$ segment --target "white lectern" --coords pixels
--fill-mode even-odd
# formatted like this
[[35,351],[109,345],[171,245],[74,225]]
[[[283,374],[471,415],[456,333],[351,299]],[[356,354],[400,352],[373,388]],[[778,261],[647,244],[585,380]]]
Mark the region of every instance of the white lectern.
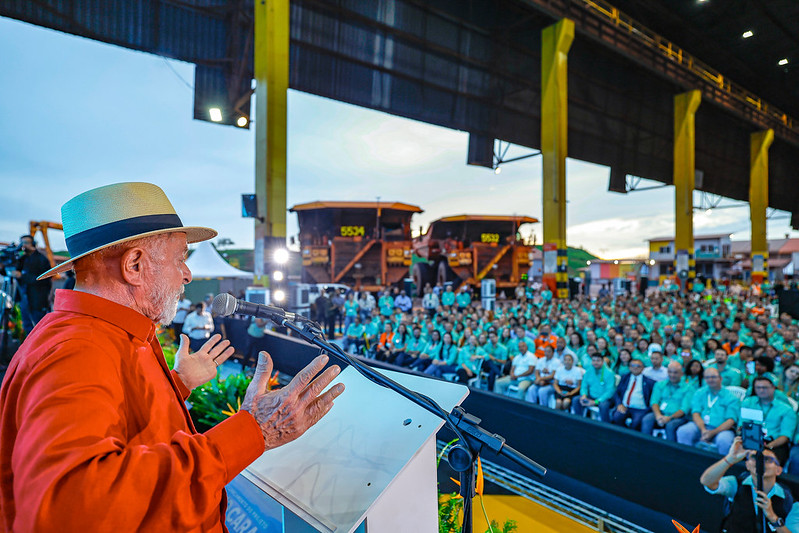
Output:
[[[244,477],[314,528],[322,532],[351,533],[365,520],[367,533],[416,532],[438,531],[437,484],[435,434],[445,422],[392,391],[369,381],[350,366],[343,371],[334,383],[343,382],[346,389],[327,416],[294,442],[266,452],[243,472]],[[396,372],[380,370],[385,375],[408,388],[431,397],[448,413],[468,395],[467,386]]]

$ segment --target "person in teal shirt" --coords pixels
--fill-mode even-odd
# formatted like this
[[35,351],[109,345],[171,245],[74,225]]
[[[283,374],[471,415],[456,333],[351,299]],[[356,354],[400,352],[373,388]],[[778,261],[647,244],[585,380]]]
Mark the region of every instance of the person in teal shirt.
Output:
[[354,297],[354,293],[348,293],[347,299],[344,304],[345,321],[344,325],[345,335],[346,331],[353,322],[355,317],[359,314],[359,306],[358,302]]
[[703,380],[704,368],[700,360],[690,360],[685,366],[684,376],[682,380],[683,383],[688,385],[695,389],[697,389],[704,385]]
[[411,363],[410,367],[415,370],[423,373],[431,363],[433,359],[440,358],[440,355],[442,347],[441,335],[437,330],[433,329],[431,333],[429,341],[421,352],[418,358]]
[[450,307],[454,305],[456,300],[456,296],[452,289],[452,285],[448,285],[444,293],[441,298],[441,302],[442,306],[446,307]]
[[626,348],[621,348],[618,353],[618,356],[613,365],[612,369],[617,375],[622,376],[630,372],[629,365],[632,358],[630,351]]
[[427,344],[426,340],[421,335],[421,328],[417,326],[412,328],[412,335],[407,341],[404,352],[398,356],[395,361],[395,365],[404,367],[409,366],[417,359]]
[[729,366],[727,363],[729,357],[726,351],[722,348],[716,349],[714,355],[716,361],[709,366],[718,369],[722,379],[722,386],[741,386],[743,382],[743,375],[739,369]]
[[762,412],[763,420],[763,427],[766,432],[764,439],[766,448],[771,449],[779,459],[781,464],[785,464],[788,458],[790,450],[790,442],[796,430],[797,422],[797,415],[789,405],[783,402],[775,401],[775,393],[776,389],[773,382],[765,376],[759,376],[753,379],[754,396],[747,397],[742,403],[742,408],[752,409]]
[[364,343],[365,326],[361,322],[360,317],[356,315],[353,322],[348,326],[345,332],[345,336],[342,343],[344,351],[349,353],[352,346],[355,345],[356,353],[360,353]]
[[550,290],[548,286],[544,285],[541,290],[541,296],[544,302],[548,303],[552,301],[553,295],[552,291]]
[[707,384],[695,391],[691,404],[691,412],[692,420],[677,429],[677,441],[682,444],[693,446],[701,441],[706,447],[713,443],[720,454],[726,455],[730,448],[735,436],[734,429],[738,421],[740,409],[740,400],[722,385],[722,380],[717,368],[711,367],[704,370],[704,379]]
[[467,286],[464,287],[458,294],[456,298],[457,303],[459,310],[464,310],[468,308],[471,303],[472,299]]
[[458,369],[459,354],[459,350],[453,342],[452,334],[446,332],[442,338],[442,345],[437,357],[431,359],[431,364],[425,369],[424,373],[441,379],[445,373],[456,373]]
[[497,332],[491,330],[488,336],[489,340],[483,347],[488,359],[484,362],[484,368],[489,372],[488,381],[488,390],[493,391],[496,378],[504,375],[504,368],[509,358],[508,351],[498,340]]
[[668,440],[676,443],[676,433],[678,428],[687,422],[686,414],[689,412],[694,389],[688,385],[682,382],[683,370],[679,362],[671,361],[667,367],[668,379],[657,382],[653,389],[650,400],[651,412],[646,414],[642,421],[641,432],[648,435],[652,434],[654,428],[664,428]]
[[469,339],[468,344],[460,349],[459,354],[459,363],[460,367],[457,372],[460,382],[466,383],[471,379],[478,376],[481,370],[481,366],[483,361],[487,355],[483,348],[479,345],[479,341],[477,335],[472,335]]
[[585,409],[590,406],[598,406],[600,410],[600,415],[604,414],[603,421],[609,421],[612,398],[616,389],[616,376],[604,363],[604,359],[597,351],[591,354],[591,366],[587,368],[582,380],[579,401],[572,402],[572,408],[575,415],[582,416]]
[[374,357],[376,347],[380,324],[378,323],[369,316],[367,316],[364,323],[364,331],[365,341],[364,346],[369,357]]
[[378,302],[378,306],[380,310],[380,314],[385,317],[389,317],[393,314],[394,310],[394,300],[387,289],[380,298]]

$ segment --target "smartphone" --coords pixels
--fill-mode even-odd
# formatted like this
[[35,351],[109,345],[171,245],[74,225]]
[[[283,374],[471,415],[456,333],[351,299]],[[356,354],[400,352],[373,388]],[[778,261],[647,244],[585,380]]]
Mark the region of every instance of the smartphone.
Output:
[[740,431],[742,439],[742,445],[744,449],[753,450],[762,450],[764,445],[762,425],[751,421],[744,421],[741,426]]

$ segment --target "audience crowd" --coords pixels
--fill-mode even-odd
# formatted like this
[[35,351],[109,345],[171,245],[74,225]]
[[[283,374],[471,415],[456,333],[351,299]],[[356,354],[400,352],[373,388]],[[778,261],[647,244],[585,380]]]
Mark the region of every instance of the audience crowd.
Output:
[[[786,314],[779,316],[769,291],[733,291],[722,286],[684,295],[674,292],[653,291],[644,298],[637,294],[612,297],[607,292],[594,300],[582,296],[570,301],[557,301],[547,288],[518,287],[513,300],[497,301],[494,310],[485,310],[468,290],[427,286],[417,307],[397,289],[383,292],[377,299],[367,293],[346,295],[341,306],[340,342],[346,350],[441,378],[457,381],[540,405],[598,419],[691,446],[698,446],[727,455],[741,421],[741,407],[761,412],[766,444],[791,473],[799,473],[799,432],[797,428],[797,402],[799,398],[799,367],[796,363],[799,341],[797,321]],[[328,324],[328,332],[336,334],[336,327],[328,322],[329,313],[315,318]]]

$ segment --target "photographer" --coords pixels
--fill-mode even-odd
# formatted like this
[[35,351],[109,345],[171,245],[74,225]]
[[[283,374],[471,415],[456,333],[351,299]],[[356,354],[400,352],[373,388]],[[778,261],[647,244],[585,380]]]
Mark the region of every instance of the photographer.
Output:
[[742,403],[742,408],[748,408],[762,412],[765,432],[765,447],[773,451],[778,458],[781,464],[786,464],[790,449],[790,441],[794,434],[797,423],[797,416],[789,404],[775,399],[775,386],[769,378],[762,376],[754,378],[753,388],[756,396],[747,397]]
[[17,263],[16,269],[10,273],[17,281],[19,285],[20,305],[24,332],[30,332],[33,328],[44,316],[50,309],[50,303],[51,279],[37,280],[39,276],[49,270],[51,266],[47,258],[37,250],[33,236],[25,235],[20,238],[20,245],[22,254]]
[[[763,490],[757,492],[755,487],[756,469],[755,451],[743,449],[742,437],[736,437],[727,455],[712,465],[702,474],[700,481],[709,493],[725,496],[730,500],[729,511],[723,520],[721,530],[730,533],[745,533],[759,531],[757,509],[762,509],[770,530],[779,533],[799,533],[799,511],[788,488],[778,483],[776,479],[783,470],[774,452],[767,448],[763,452],[764,457]],[[734,476],[725,474],[730,467],[744,459],[746,468],[749,474],[742,479]]]

